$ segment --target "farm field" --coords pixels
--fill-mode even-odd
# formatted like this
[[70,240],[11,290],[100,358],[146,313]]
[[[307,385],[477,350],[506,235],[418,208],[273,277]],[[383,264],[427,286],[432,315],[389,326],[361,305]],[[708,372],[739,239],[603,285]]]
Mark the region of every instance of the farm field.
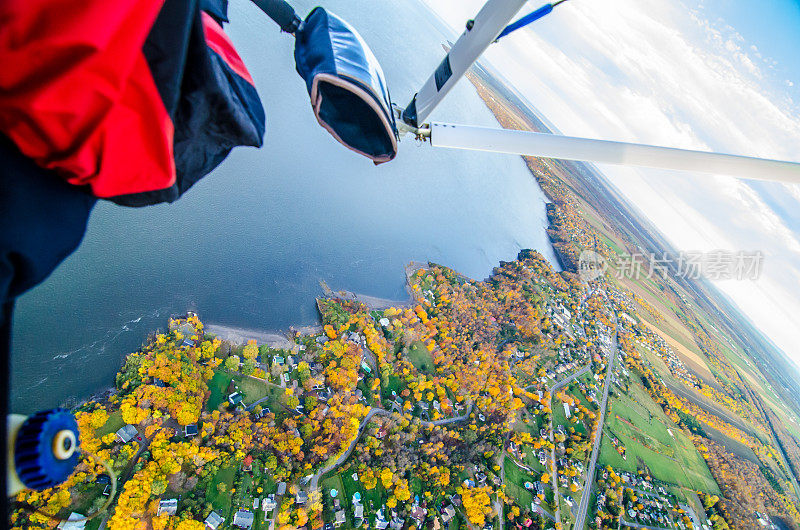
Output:
[[[663,412],[656,404],[651,401],[642,387],[637,384],[630,384],[629,395],[622,395],[611,400],[602,442],[599,464],[603,466],[610,465],[616,469],[622,469],[634,473],[641,469],[648,469],[654,478],[666,482],[697,490],[719,492],[718,487],[702,457],[688,438]],[[626,460],[618,453],[611,440],[612,436],[617,437],[626,449]]]

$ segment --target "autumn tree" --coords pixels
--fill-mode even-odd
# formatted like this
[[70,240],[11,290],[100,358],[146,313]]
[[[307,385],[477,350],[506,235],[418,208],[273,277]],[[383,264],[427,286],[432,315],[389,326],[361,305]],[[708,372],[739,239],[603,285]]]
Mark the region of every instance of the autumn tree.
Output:
[[240,358],[236,355],[231,355],[225,360],[224,365],[227,370],[232,371],[238,371],[240,363]]

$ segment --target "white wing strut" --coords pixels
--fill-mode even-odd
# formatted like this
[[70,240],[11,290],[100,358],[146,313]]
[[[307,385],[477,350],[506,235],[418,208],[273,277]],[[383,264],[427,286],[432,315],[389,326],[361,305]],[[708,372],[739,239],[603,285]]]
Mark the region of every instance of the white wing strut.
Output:
[[535,156],[549,158],[588,161],[620,165],[628,165],[722,174],[756,180],[779,181],[790,183],[800,183],[800,163],[709,152],[696,151],[603,140],[589,139],[534,132],[438,123],[431,123],[430,139],[432,146]]
[[434,109],[485,50],[499,35],[506,25],[525,4],[527,0],[488,0],[476,16],[469,29],[464,31],[436,70],[428,79],[403,112],[402,117],[405,122],[416,127],[422,124]]

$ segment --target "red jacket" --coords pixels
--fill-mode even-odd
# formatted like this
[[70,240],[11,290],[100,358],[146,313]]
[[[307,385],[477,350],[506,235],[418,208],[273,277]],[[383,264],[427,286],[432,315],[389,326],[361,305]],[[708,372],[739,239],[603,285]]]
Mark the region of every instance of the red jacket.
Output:
[[264,113],[249,73],[220,25],[226,21],[226,0],[2,0],[0,10],[0,132],[10,138],[24,154],[44,168],[52,169],[71,184],[86,186],[96,196],[127,205],[141,205],[174,200],[217,165],[235,145],[261,146],[264,129]]

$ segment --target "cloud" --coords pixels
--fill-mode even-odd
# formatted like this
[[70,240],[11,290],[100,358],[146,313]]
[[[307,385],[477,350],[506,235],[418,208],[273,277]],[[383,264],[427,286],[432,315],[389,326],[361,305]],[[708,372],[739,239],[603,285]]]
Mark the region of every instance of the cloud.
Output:
[[[492,46],[485,56],[564,134],[734,153],[772,158],[799,159],[800,111],[788,91],[793,83],[775,74],[776,62],[759,51],[758,43],[748,41],[725,21],[710,15],[710,7],[657,0],[610,0],[603,2],[572,2],[559,7],[548,17]],[[758,281],[722,282],[718,285],[773,340],[800,364],[800,326],[796,317],[800,312],[800,227],[780,212],[800,211],[800,186],[768,183],[759,186],[729,177],[604,166],[604,172],[617,187],[653,221],[678,248],[685,250],[762,250],[765,255],[764,273]],[[454,28],[463,28],[464,21],[474,16],[483,2],[476,0],[428,0],[429,7]]]

